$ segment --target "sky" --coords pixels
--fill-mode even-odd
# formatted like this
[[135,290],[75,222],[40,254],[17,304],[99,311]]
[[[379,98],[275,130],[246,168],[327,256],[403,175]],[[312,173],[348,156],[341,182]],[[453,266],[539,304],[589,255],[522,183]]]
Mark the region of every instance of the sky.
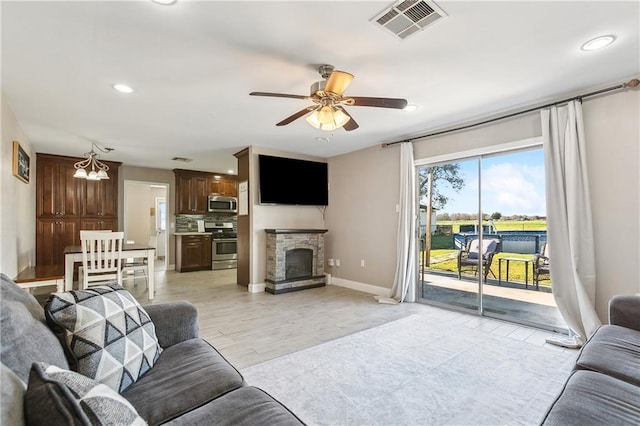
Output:
[[[482,158],[482,207],[483,213],[488,214],[499,212],[504,216],[521,215],[534,216],[546,216],[544,165],[544,154],[542,148],[530,151],[502,154]],[[440,191],[449,197],[449,202],[439,213],[476,213],[478,209],[478,159],[458,161],[465,185],[460,192],[453,191],[446,182],[437,183]]]

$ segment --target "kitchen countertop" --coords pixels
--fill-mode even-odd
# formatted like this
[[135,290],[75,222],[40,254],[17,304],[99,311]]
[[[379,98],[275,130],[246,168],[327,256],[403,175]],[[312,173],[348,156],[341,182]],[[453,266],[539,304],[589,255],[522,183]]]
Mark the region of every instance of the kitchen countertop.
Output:
[[189,231],[187,232],[175,232],[172,234],[180,236],[199,235],[212,235],[212,232],[199,232]]

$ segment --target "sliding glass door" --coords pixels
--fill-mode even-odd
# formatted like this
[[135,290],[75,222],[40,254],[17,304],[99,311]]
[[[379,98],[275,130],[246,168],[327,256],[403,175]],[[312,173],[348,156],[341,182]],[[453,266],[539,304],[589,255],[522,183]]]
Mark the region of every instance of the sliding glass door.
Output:
[[544,160],[542,147],[514,151],[484,154],[458,160],[430,164],[417,168],[420,179],[420,208],[419,299],[424,302],[477,313],[552,330],[563,331],[566,327],[557,309],[553,298],[548,263],[544,257],[546,244],[546,218]]
[[[477,228],[478,220],[477,212],[479,207],[479,159],[469,159],[426,166],[419,169],[420,201],[420,299],[468,311],[478,312],[480,308],[480,282],[472,277],[477,276],[477,268],[464,252],[472,241],[464,236],[474,234]],[[460,269],[465,272],[464,279],[458,279]],[[467,270],[473,273],[467,277]]]

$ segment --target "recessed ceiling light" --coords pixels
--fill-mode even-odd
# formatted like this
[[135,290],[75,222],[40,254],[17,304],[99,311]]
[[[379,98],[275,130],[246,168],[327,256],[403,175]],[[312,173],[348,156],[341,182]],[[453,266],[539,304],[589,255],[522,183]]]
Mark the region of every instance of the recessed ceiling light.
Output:
[[116,90],[123,93],[132,93],[133,91],[133,90],[130,86],[123,84],[114,84],[112,87]]
[[582,45],[581,49],[585,51],[597,50],[605,47],[609,45],[615,41],[615,36],[611,35],[607,35],[601,36],[588,41]]
[[233,174],[236,172],[234,170],[230,169],[228,170],[228,174]]
[[175,3],[176,3],[177,0],[151,0],[155,3],[163,5],[171,5]]
[[418,105],[413,104],[409,104],[404,108],[403,109],[404,111],[411,112],[415,111],[419,108]]

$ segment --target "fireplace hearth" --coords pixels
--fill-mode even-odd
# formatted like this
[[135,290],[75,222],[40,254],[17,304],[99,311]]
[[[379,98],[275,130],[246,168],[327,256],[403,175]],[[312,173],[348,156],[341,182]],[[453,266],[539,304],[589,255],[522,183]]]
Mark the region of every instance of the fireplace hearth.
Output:
[[267,238],[266,254],[267,258],[265,286],[265,291],[274,294],[325,286],[326,282],[324,271],[324,234],[328,231],[325,229],[266,229]]

